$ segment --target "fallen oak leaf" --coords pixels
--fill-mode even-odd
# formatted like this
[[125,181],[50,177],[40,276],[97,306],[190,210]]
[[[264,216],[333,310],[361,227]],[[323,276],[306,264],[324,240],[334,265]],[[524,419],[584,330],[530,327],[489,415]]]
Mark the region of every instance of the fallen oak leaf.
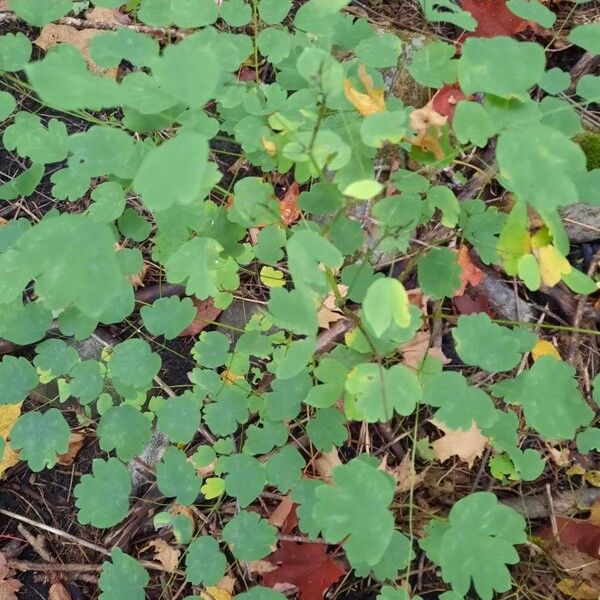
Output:
[[430,420],[437,428],[444,432],[445,435],[439,439],[431,443],[432,448],[435,455],[438,460],[443,463],[451,457],[456,456],[461,460],[467,463],[468,467],[472,468],[474,462],[477,458],[481,457],[489,441],[487,437],[483,436],[480,431],[475,422],[473,422],[471,427],[468,431],[458,430],[451,430],[442,423],[435,420]]
[[358,111],[362,116],[368,116],[385,111],[384,89],[375,89],[373,86],[373,81],[371,77],[367,72],[365,66],[361,64],[358,69],[358,76],[364,87],[367,93],[362,93],[355,89],[349,79],[345,79],[343,84],[345,97]]
[[315,543],[298,543],[284,540],[280,542],[279,548],[266,559],[276,567],[274,571],[262,574],[263,585],[274,587],[279,584],[292,584],[299,589],[301,600],[322,600],[324,594],[329,587],[347,573],[347,570],[327,553],[325,544]]

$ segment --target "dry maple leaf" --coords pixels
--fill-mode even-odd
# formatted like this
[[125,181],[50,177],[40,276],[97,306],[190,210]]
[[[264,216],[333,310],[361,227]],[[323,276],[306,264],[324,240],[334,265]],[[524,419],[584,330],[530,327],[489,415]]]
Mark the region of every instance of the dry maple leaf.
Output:
[[460,88],[458,84],[444,84],[435,94],[432,99],[432,107],[435,111],[437,113],[448,118],[448,122],[452,122],[457,103],[467,98]]
[[297,205],[297,201],[300,194],[299,184],[295,181],[289,187],[279,205],[281,219],[285,225],[291,225],[299,219],[301,213]]
[[70,436],[68,449],[66,453],[58,455],[57,463],[63,466],[68,466],[72,465],[77,455],[81,449],[85,440],[85,435],[77,432],[72,432]]
[[154,558],[160,562],[167,571],[172,573],[177,570],[178,565],[181,552],[180,550],[170,545],[162,538],[157,538],[157,539],[150,541],[147,545],[143,547],[141,551],[144,551],[153,548]]
[[215,307],[213,299],[209,298],[205,300],[200,300],[195,297],[191,297],[196,309],[196,316],[191,324],[179,334],[179,337],[188,336],[195,336],[214,321],[221,314],[222,309]]
[[417,146],[424,150],[432,153],[437,160],[443,159],[445,155],[439,141],[442,134],[441,128],[448,122],[448,117],[435,112],[432,100],[422,107],[411,112],[410,119],[410,128],[415,132],[415,136],[408,141],[413,145]]
[[16,579],[9,577],[11,573],[5,555],[0,552],[0,600],[18,600],[17,594],[22,587],[22,583]]
[[364,87],[367,93],[361,93],[353,87],[351,81],[347,79],[344,80],[344,92],[347,99],[358,111],[361,115],[366,116],[385,111],[384,89],[375,89],[373,86],[373,81],[371,77],[367,72],[365,66],[361,64],[358,69],[358,76]]
[[454,455],[468,464],[470,469],[477,458],[481,457],[489,441],[487,437],[483,436],[474,421],[469,430],[465,431],[461,430],[451,430],[442,423],[434,420],[429,421],[434,424],[437,428],[444,432],[445,435],[431,444],[434,453],[436,457],[440,462],[444,462]]
[[482,37],[513,36],[523,31],[529,27],[536,28],[533,23],[520,18],[507,7],[506,0],[462,0],[462,8],[470,13],[477,22],[476,30],[461,37]]
[[461,268],[461,272],[460,276],[461,280],[461,285],[454,295],[457,296],[462,296],[465,292],[468,285],[476,286],[482,283],[485,277],[484,273],[471,260],[467,246],[464,245],[460,247],[458,252],[457,261]]
[[268,561],[278,567],[271,572],[263,574],[262,578],[265,585],[271,587],[284,583],[291,584],[299,589],[301,600],[322,600],[327,589],[347,572],[343,566],[326,553],[326,545],[318,543],[299,543],[288,541],[281,541],[278,549],[268,557]]

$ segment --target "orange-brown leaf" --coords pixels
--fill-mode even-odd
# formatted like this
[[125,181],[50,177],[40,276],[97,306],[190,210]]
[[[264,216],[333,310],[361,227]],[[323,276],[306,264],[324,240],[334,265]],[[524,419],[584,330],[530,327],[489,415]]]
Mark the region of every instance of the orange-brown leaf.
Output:
[[179,334],[179,337],[186,336],[195,336],[210,324],[215,321],[222,311],[222,309],[215,307],[213,299],[209,298],[205,300],[200,300],[194,297],[191,299],[196,307],[196,316],[191,324]]
[[461,267],[461,285],[455,294],[455,296],[462,296],[464,293],[468,285],[476,286],[483,282],[484,277],[484,273],[471,261],[468,248],[463,245],[458,252],[457,262]]
[[301,213],[297,205],[297,203],[300,193],[299,184],[294,181],[290,187],[289,187],[280,203],[280,216],[284,224],[291,225],[299,219]]

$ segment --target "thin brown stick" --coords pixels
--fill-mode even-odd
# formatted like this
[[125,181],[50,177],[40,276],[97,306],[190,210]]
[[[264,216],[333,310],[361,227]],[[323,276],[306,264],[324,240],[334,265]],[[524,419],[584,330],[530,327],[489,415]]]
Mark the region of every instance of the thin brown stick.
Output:
[[85,564],[71,564],[49,563],[38,563],[27,561],[11,559],[7,561],[9,568],[17,571],[48,572],[79,573],[97,573],[101,571],[103,565]]

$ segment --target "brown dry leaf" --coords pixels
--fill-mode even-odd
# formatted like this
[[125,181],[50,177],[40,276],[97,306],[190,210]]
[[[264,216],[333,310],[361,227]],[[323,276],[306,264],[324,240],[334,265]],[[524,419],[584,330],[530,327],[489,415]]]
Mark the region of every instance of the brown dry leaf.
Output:
[[[0,436],[6,441],[14,424],[21,414],[21,404],[9,404],[0,406]],[[5,443],[4,453],[0,462],[0,479],[2,478],[6,470],[19,462],[19,453],[11,449],[8,443]]]
[[315,461],[315,467],[321,479],[327,482],[331,481],[332,473],[334,467],[342,465],[337,449],[335,447],[330,451],[321,453],[319,457]]
[[373,80],[368,74],[364,65],[361,64],[358,69],[358,74],[359,78],[363,84],[367,93],[360,92],[353,87],[349,79],[344,79],[344,92],[347,99],[358,111],[361,115],[366,116],[385,111],[385,106],[384,89],[373,89]]
[[432,153],[437,160],[443,159],[445,155],[438,140],[442,134],[441,129],[447,123],[448,117],[442,115],[436,112],[433,108],[433,101],[431,101],[421,108],[413,111],[410,116],[410,128],[417,134],[411,139],[409,139],[410,143]]
[[564,594],[576,600],[597,600],[600,596],[600,590],[591,586],[584,581],[579,581],[568,578],[560,580],[557,585],[557,589]]
[[413,339],[399,347],[399,351],[403,353],[403,358],[402,363],[407,366],[416,370],[420,367],[430,348],[430,331],[418,331]]
[[464,245],[460,247],[458,252],[457,261],[461,269],[461,285],[454,295],[455,296],[461,296],[465,293],[466,289],[469,284],[475,287],[483,282],[485,275],[471,260],[467,246]]
[[292,510],[294,505],[293,500],[289,494],[282,499],[280,503],[276,508],[270,515],[268,520],[270,524],[280,529],[286,521]]
[[552,557],[561,568],[575,581],[584,582],[596,589],[600,589],[600,561],[590,559],[590,556],[574,548],[553,544],[550,548],[550,552]]
[[138,274],[130,275],[129,274],[128,278],[132,285],[134,289],[138,289],[140,287],[144,287],[144,280],[148,270],[148,266],[144,260],[140,271]]
[[77,455],[81,449],[85,440],[85,435],[77,432],[72,432],[69,440],[69,444],[67,452],[58,456],[57,464],[64,466],[68,466],[72,465]]
[[158,538],[151,541],[141,550],[146,550],[154,547],[154,557],[164,566],[167,571],[172,573],[177,570],[180,556],[180,550],[171,546],[164,539]]
[[422,484],[427,474],[427,468],[417,474],[414,467],[410,453],[406,453],[399,465],[393,468],[385,467],[384,470],[396,480],[396,492],[403,493],[416,488]]
[[468,464],[471,469],[476,458],[481,457],[488,443],[488,438],[482,435],[474,421],[470,429],[466,431],[458,430],[454,431],[448,428],[443,424],[434,420],[430,420],[436,427],[445,433],[443,437],[435,441],[431,444],[436,457],[440,462],[444,462],[454,455]]
[[[331,324],[344,318],[343,314],[340,309],[336,305],[336,298],[332,291],[330,292],[322,303],[318,311],[318,323],[320,328],[329,329]],[[345,297],[348,290],[348,287],[342,284],[338,284],[337,288],[341,296]]]
[[265,560],[258,560],[254,561],[248,561],[248,568],[250,572],[261,575],[272,572],[278,568],[277,566]]
[[[117,75],[117,68],[108,69],[102,68],[95,64],[88,52],[90,40],[102,32],[95,29],[77,29],[68,25],[49,23],[43,27],[38,37],[33,41],[37,46],[46,51],[55,46],[62,43],[66,43],[74,46],[79,49],[85,59],[89,69],[96,74],[103,75],[115,79]],[[94,9],[94,12],[101,9]]]
[[121,22],[118,15],[118,11],[113,9],[98,7],[94,7],[94,9],[88,12],[86,16],[87,21],[95,23],[101,23],[120,24]]
[[549,444],[546,444],[546,448],[551,459],[557,466],[562,468],[567,467],[570,463],[570,452],[569,448],[565,448],[559,449],[554,447]]
[[49,591],[48,600],[72,600],[72,596],[62,583],[57,582],[50,585]]
[[10,577],[10,570],[8,566],[7,560],[4,554],[0,552],[0,600],[18,600],[17,594],[22,587],[22,583],[16,579]]
[[8,4],[8,0],[0,0],[0,11],[10,11],[11,9],[9,5]]
[[215,307],[213,299],[209,298],[205,300],[200,300],[195,297],[192,297],[192,301],[196,307],[196,316],[191,324],[179,334],[179,337],[188,336],[195,336],[214,321],[221,313],[223,309]]
[[279,205],[281,219],[285,225],[290,225],[297,221],[300,217],[300,210],[297,205],[297,203],[300,193],[299,184],[294,181],[292,185],[289,187]]

